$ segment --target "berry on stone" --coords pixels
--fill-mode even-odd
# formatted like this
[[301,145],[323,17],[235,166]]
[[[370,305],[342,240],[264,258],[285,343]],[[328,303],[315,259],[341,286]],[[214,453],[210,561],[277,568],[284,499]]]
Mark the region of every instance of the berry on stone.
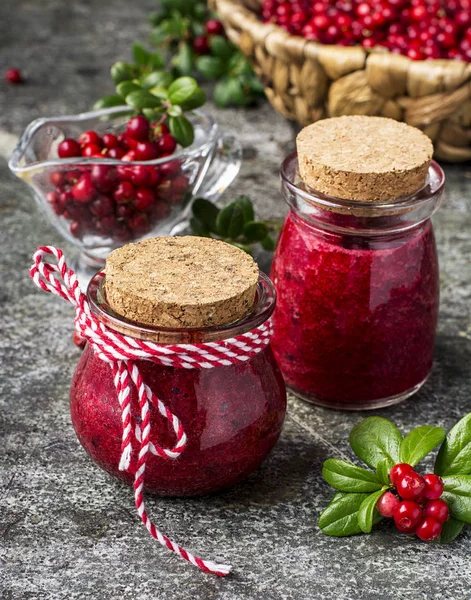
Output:
[[7,81],[11,84],[18,84],[23,83],[23,78],[19,69],[11,68],[6,71],[5,77]]
[[144,141],[148,140],[149,136],[149,123],[145,117],[141,115],[130,118],[126,126],[126,135],[133,140]]
[[426,474],[424,477],[425,485],[425,489],[423,495],[426,499],[434,500],[440,498],[443,492],[444,488],[443,480],[438,476],[434,474]]
[[404,533],[413,533],[421,521],[423,516],[423,512],[420,506],[415,502],[408,500],[406,500],[399,503],[395,510],[393,515],[396,527],[400,531]]
[[390,479],[393,485],[396,486],[398,482],[406,473],[410,473],[414,471],[413,467],[406,463],[399,463],[394,466],[390,471]]
[[442,524],[436,519],[430,516],[426,516],[417,528],[416,533],[419,538],[424,541],[432,541],[438,538],[442,531]]
[[426,486],[424,479],[422,476],[414,471],[404,474],[397,482],[396,487],[399,496],[405,500],[417,500],[423,497]]
[[81,155],[81,149],[79,144],[75,139],[67,138],[60,143],[58,147],[58,154],[60,158],[69,158],[76,157]]
[[390,491],[386,491],[379,499],[376,505],[376,509],[381,515],[387,518],[393,518],[394,512],[400,501],[398,497]]
[[445,522],[449,519],[449,509],[448,505],[444,500],[440,499],[435,499],[427,502],[424,509],[424,515],[429,516],[434,518],[443,524]]

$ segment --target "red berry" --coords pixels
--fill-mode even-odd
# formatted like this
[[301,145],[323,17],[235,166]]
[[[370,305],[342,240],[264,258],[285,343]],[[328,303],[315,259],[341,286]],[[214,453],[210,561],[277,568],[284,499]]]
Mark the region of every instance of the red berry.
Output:
[[129,148],[129,140],[128,136],[124,133],[123,134],[119,134],[117,137],[119,146],[124,150],[128,150]]
[[113,230],[116,226],[117,222],[115,216],[113,215],[109,215],[102,218],[101,218],[100,222],[101,226],[104,231],[109,231]]
[[220,21],[211,19],[212,20],[207,21],[205,28],[208,35],[224,35],[224,28],[221,22]]
[[151,127],[155,138],[161,137],[163,135],[170,132],[169,128],[168,127],[165,123],[157,124],[159,123],[153,123]]
[[127,219],[133,214],[133,210],[129,204],[118,204],[116,211],[118,218]]
[[174,137],[170,134],[165,134],[157,141],[158,148],[161,155],[169,155],[173,153],[176,149],[177,143]]
[[114,238],[120,241],[128,241],[132,236],[131,232],[127,226],[123,224],[122,224],[118,226],[117,226],[113,232],[113,234]]
[[134,150],[129,150],[121,159],[122,161],[127,162],[132,162],[136,160],[136,158]]
[[170,213],[170,207],[164,202],[160,201],[152,207],[151,217],[153,221],[159,221],[168,217]]
[[161,179],[161,175],[160,170],[156,167],[148,167],[148,179],[146,183],[147,187],[153,187],[157,185],[160,181]]
[[379,499],[377,503],[376,508],[381,515],[388,518],[393,518],[394,512],[400,501],[398,497],[390,491],[386,491]]
[[126,126],[126,135],[130,138],[134,140],[143,141],[148,140],[149,136],[149,123],[145,117],[141,115],[137,115],[139,116],[132,117],[128,122]]
[[86,131],[79,135],[78,141],[81,146],[85,146],[91,144],[102,147],[102,141],[99,135],[94,131]]
[[72,221],[70,224],[69,228],[71,233],[74,237],[81,237],[82,233],[82,229],[80,223],[77,221]]
[[110,149],[117,148],[119,144],[117,136],[107,133],[105,134],[104,134],[102,138],[103,144],[105,148]]
[[[152,160],[156,159],[159,155],[159,148],[157,144],[152,142],[146,141],[137,143],[135,150],[136,160],[145,161]],[[159,141],[159,143],[163,138]]]
[[204,55],[209,53],[210,49],[207,37],[205,36],[197,36],[194,40],[193,45],[193,49],[197,54]]
[[426,516],[420,524],[416,529],[416,533],[419,538],[424,541],[432,541],[436,539],[440,536],[442,529],[442,524],[436,519],[430,516]]
[[438,476],[434,474],[428,474],[424,476],[425,486],[425,490],[423,494],[425,498],[432,500],[440,498],[443,492],[444,488],[443,480]]
[[107,196],[102,195],[97,198],[91,202],[90,206],[90,210],[93,215],[100,217],[104,217],[110,215],[114,212],[114,202]]
[[129,225],[132,229],[136,231],[143,230],[147,227],[148,223],[148,220],[146,215],[142,213],[135,213],[129,220]]
[[135,196],[135,190],[133,186],[130,182],[126,181],[122,181],[116,188],[114,191],[113,196],[114,199],[117,204],[125,204],[133,200]]
[[137,165],[131,168],[131,172],[130,179],[133,184],[137,186],[146,186],[150,178],[149,168],[143,165]]
[[402,476],[398,481],[396,486],[399,496],[405,500],[416,500],[423,497],[426,485],[423,477],[414,471]]
[[60,158],[69,158],[76,157],[81,155],[81,150],[80,146],[76,140],[69,138],[67,138],[60,143],[58,147],[58,154]]
[[18,69],[12,68],[13,69],[8,69],[6,72],[5,77],[8,82],[12,84],[18,84],[23,83],[23,79],[21,73]]
[[107,151],[106,155],[108,158],[117,159],[122,159],[122,158],[125,154],[125,150],[120,147],[115,147],[117,148],[112,148]]
[[93,182],[97,189],[104,192],[110,191],[114,184],[116,180],[116,172],[114,168],[106,165],[93,165],[91,169],[91,178]]
[[136,190],[136,198],[134,203],[135,208],[140,211],[145,211],[154,204],[155,198],[154,192],[149,188],[141,187]]
[[162,178],[167,178],[171,179],[175,177],[179,173],[181,168],[181,164],[178,161],[175,160],[171,161],[167,161],[163,163],[159,166]]
[[84,146],[82,146],[82,150],[81,152],[82,156],[87,157],[101,156],[101,148],[99,145],[93,144],[88,144]]
[[82,203],[86,203],[91,201],[96,195],[96,191],[91,179],[91,175],[88,173],[84,173],[80,178],[78,182],[73,186],[72,190],[72,194],[75,200]]
[[389,474],[391,481],[394,486],[397,486],[399,479],[403,477],[407,473],[413,472],[414,470],[412,466],[406,463],[398,463],[391,469]]
[[49,178],[51,182],[54,186],[59,186],[63,183],[64,179],[64,173],[62,172],[51,172]]
[[421,521],[422,520],[423,512],[420,506],[415,502],[408,500],[406,500],[399,503],[395,510],[393,515],[396,527],[400,531],[406,533],[413,533]]
[[437,499],[428,501],[425,507],[424,511],[424,515],[432,517],[442,523],[446,522],[449,518],[449,509],[448,505],[444,500],[440,499]]

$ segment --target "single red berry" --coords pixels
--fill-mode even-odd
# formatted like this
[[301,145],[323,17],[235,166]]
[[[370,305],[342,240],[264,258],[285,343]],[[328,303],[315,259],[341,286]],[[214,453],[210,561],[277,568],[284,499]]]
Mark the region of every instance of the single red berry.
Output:
[[130,180],[132,173],[132,167],[129,166],[119,165],[116,168],[117,176],[118,176],[120,180],[124,181],[126,180]]
[[208,42],[208,38],[205,36],[197,36],[194,40],[193,45],[193,49],[197,54],[202,55],[208,54],[210,51],[209,43]]
[[425,486],[425,490],[423,494],[425,498],[432,500],[440,498],[443,492],[444,488],[443,480],[438,476],[434,474],[427,474],[424,476]]
[[12,84],[18,84],[23,83],[23,78],[21,74],[20,70],[13,68],[12,69],[8,69],[6,72],[5,77],[8,82]]
[[430,516],[426,516],[417,528],[416,533],[419,538],[424,541],[432,541],[436,539],[440,536],[442,529],[442,524],[436,519]]
[[124,133],[117,135],[117,137],[118,143],[121,148],[126,151],[129,149],[129,140],[130,138]]
[[60,158],[69,158],[76,157],[81,155],[81,150],[80,146],[76,140],[69,138],[67,138],[60,143],[58,147],[58,154]]
[[[136,160],[142,161],[155,160],[159,155],[159,147],[156,143],[147,141],[137,143],[135,150]],[[165,138],[161,138],[159,141],[159,145],[160,145],[160,141]]]
[[73,187],[72,190],[72,194],[75,200],[82,203],[86,203],[91,201],[95,197],[96,193],[95,187],[92,182],[90,173],[84,173]]
[[160,171],[158,167],[149,167],[147,168],[148,174],[148,178],[146,184],[147,187],[153,187],[157,185],[160,181],[161,179],[161,175]]
[[406,500],[399,503],[395,510],[393,515],[396,527],[400,531],[406,533],[413,533],[421,521],[422,520],[423,512],[420,506],[415,502],[408,500]]
[[167,178],[172,179],[179,174],[181,167],[180,162],[175,160],[171,161],[167,161],[161,164],[159,167],[162,179]]
[[90,203],[90,210],[93,215],[100,217],[104,217],[110,215],[114,212],[114,203],[112,199],[105,195],[101,195]]
[[440,499],[435,499],[427,502],[424,511],[424,515],[432,517],[442,523],[446,522],[449,518],[449,509],[448,505],[444,500]]
[[91,178],[96,188],[103,192],[107,192],[111,190],[116,181],[116,172],[114,168],[106,165],[93,165],[91,169]]
[[136,158],[134,150],[130,150],[120,159],[124,162],[132,162],[136,160]]
[[130,226],[132,230],[137,231],[143,230],[147,227],[148,223],[148,221],[147,216],[143,213],[135,213],[129,220],[129,226]]
[[119,147],[114,147],[116,148],[111,148],[107,151],[106,155],[108,158],[117,159],[123,159],[121,158],[125,155],[125,151],[123,148]]
[[141,115],[130,118],[126,126],[126,134],[128,137],[128,144],[129,142],[129,138],[135,140],[144,141],[149,139],[149,123],[145,117]]
[[89,144],[82,146],[82,148],[81,153],[83,157],[88,157],[101,156],[101,148],[99,145],[93,144]]
[[113,237],[117,240],[122,241],[124,242],[130,240],[132,236],[131,232],[127,226],[123,224],[121,224],[114,229],[113,233]]
[[394,466],[390,471],[389,475],[391,481],[394,486],[397,486],[399,479],[403,477],[407,473],[413,472],[414,470],[412,466],[406,463],[399,463]]
[[170,207],[164,202],[160,201],[152,207],[151,217],[153,222],[162,220],[168,217],[170,213]]
[[170,186],[172,190],[181,193],[185,191],[188,187],[188,182],[187,178],[183,175],[179,175],[173,179]]
[[393,518],[394,512],[400,501],[398,497],[390,491],[386,491],[379,499],[377,503],[376,508],[381,515],[388,518]]
[[116,188],[114,191],[113,196],[114,199],[117,204],[125,204],[133,200],[135,196],[135,190],[133,186],[130,182],[126,181],[122,181]]
[[133,211],[132,207],[128,204],[119,204],[116,208],[116,213],[117,217],[123,219],[127,219],[132,216],[133,212]]
[[112,134],[107,133],[105,134],[104,134],[102,138],[103,144],[107,149],[111,149],[116,148],[119,146],[118,137]]
[[114,229],[116,227],[117,221],[114,215],[107,215],[109,216],[104,216],[100,221],[101,226],[104,231],[110,231]]
[[158,148],[161,155],[169,155],[173,153],[176,149],[177,143],[174,137],[170,134],[165,134],[157,141]]
[[82,147],[91,144],[102,147],[102,140],[96,131],[87,131],[82,133],[81,133],[77,140]]
[[413,471],[414,472],[407,473],[397,482],[396,489],[401,498],[405,500],[416,500],[424,496],[425,487],[426,487],[424,479],[421,475]]
[[224,35],[224,28],[221,22],[217,20],[212,19],[206,22],[205,28],[208,35]]
[[150,176],[149,172],[149,168],[143,165],[137,165],[132,167],[131,168],[131,172],[130,179],[132,183],[136,186],[147,186]]
[[155,198],[154,192],[149,188],[143,187],[139,187],[136,191],[136,198],[134,202],[134,206],[137,210],[142,211],[146,210],[154,204]]
[[54,186],[60,186],[64,181],[64,173],[62,172],[51,172],[49,178],[51,182]]
[[81,237],[82,233],[82,229],[81,224],[77,221],[72,221],[70,224],[69,228],[71,233],[74,237]]

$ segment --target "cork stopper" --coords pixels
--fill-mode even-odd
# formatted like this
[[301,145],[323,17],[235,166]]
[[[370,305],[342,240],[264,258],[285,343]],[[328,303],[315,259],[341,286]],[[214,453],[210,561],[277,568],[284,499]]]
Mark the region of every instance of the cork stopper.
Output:
[[433,146],[429,138],[419,130],[406,124],[387,118],[363,116],[343,116],[319,121],[304,128],[297,136],[297,146],[300,175],[306,186],[324,194],[338,198],[366,202],[385,202],[413,194],[424,186],[433,152]]
[[186,236],[182,237],[163,237],[144,240],[138,243],[130,244],[113,251],[106,260],[105,292],[108,303],[115,312],[129,320],[148,325],[169,328],[199,328],[227,324],[242,318],[249,313],[254,302],[258,278],[258,268],[252,257],[243,251],[222,241],[206,238]]

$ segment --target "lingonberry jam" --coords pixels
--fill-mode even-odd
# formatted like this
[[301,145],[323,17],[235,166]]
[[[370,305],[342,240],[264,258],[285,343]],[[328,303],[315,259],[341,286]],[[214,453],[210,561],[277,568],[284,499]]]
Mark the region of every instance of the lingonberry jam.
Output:
[[[168,460],[153,455],[148,459],[145,475],[145,489],[162,495],[179,496],[209,493],[231,485],[241,480],[261,464],[279,437],[286,410],[286,395],[283,379],[269,345],[246,362],[210,369],[191,369],[168,367],[156,364],[149,360],[136,361],[144,381],[180,420],[188,437],[188,446],[177,460]],[[74,428],[83,447],[96,463],[107,472],[130,483],[135,479],[133,473],[119,470],[123,424],[110,365],[99,359],[87,344],[75,373],[71,389],[71,411]],[[168,344],[211,342],[229,338],[250,331],[270,318],[275,304],[275,291],[269,279],[260,275],[254,307],[248,316],[227,326],[211,327],[199,330],[179,329],[171,330],[133,324],[112,312],[105,298],[100,277],[95,277],[89,285],[88,296],[95,315],[109,327],[134,338]],[[151,406],[151,440],[172,448],[175,438],[170,426],[159,414],[155,406]],[[132,386],[133,416],[138,424],[141,418],[137,408],[136,389]]]
[[283,193],[290,207],[275,254],[271,275],[279,296],[274,317],[275,333],[273,347],[288,387],[302,398],[325,406],[350,409],[371,408],[395,403],[411,395],[425,382],[432,367],[439,298],[438,265],[431,216],[438,207],[443,190],[444,174],[438,165],[432,161],[425,186],[413,196],[374,206],[329,197],[306,189],[298,174],[296,154],[291,154],[282,166]]

